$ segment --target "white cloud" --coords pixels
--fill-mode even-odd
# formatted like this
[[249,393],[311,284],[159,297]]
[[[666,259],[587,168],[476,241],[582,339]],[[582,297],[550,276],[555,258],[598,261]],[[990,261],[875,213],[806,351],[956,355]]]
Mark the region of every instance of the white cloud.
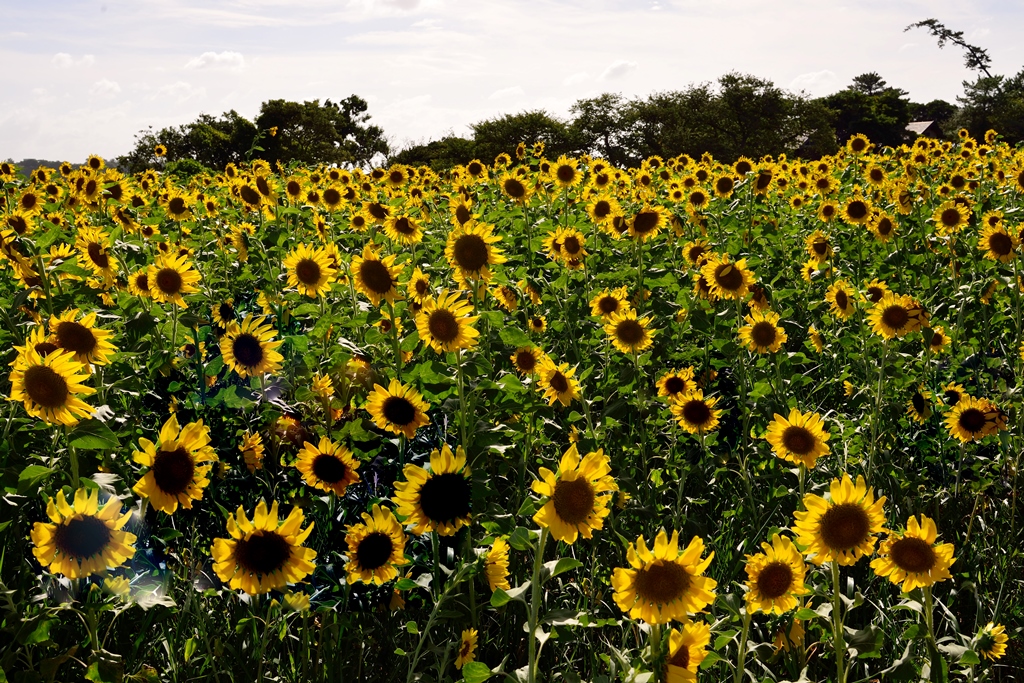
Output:
[[115,96],[121,92],[121,87],[116,81],[112,81],[108,79],[101,79],[93,84],[89,91],[91,95],[99,97],[111,97]]
[[244,57],[241,53],[232,51],[214,52],[208,51],[189,61],[185,66],[186,69],[216,69],[221,68],[233,70],[242,70],[245,66],[245,61]]
[[488,97],[489,100],[494,100],[514,98],[523,96],[525,94],[524,89],[520,86],[514,86],[497,90]]
[[76,60],[71,54],[60,52],[53,56],[50,63],[57,68],[69,68],[79,66],[92,66],[95,62],[95,56],[88,54],[82,56]]
[[206,88],[194,88],[190,83],[182,81],[177,82],[159,87],[150,98],[155,100],[163,98],[172,99],[179,103],[195,98],[200,98],[206,96]]
[[601,80],[609,80],[621,78],[638,67],[638,63],[634,61],[622,60],[616,60],[603,71],[600,77]]
[[906,43],[901,46],[898,50],[899,54],[913,49],[919,45],[916,43]]
[[837,79],[836,75],[833,71],[825,69],[818,71],[801,74],[794,78],[789,85],[789,89],[797,92],[806,91],[813,95],[825,94],[826,92],[830,92]]
[[591,77],[588,72],[579,72],[570,75],[563,79],[562,84],[568,86],[582,83],[588,81]]

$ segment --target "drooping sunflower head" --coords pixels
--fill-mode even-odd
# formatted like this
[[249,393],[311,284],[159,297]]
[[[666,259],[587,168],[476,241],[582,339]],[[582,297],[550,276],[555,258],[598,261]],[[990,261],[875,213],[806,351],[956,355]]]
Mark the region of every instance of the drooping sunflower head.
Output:
[[778,324],[780,317],[778,312],[755,310],[743,318],[748,323],[737,331],[740,339],[749,350],[759,353],[777,353],[788,339],[788,335]]
[[89,370],[69,350],[51,349],[44,355],[33,346],[26,345],[13,364],[9,380],[12,386],[10,400],[22,402],[27,413],[48,423],[72,426],[78,423],[80,417],[93,415],[93,408],[84,403],[79,397],[95,393],[95,389],[82,383],[89,379]]
[[612,314],[604,325],[605,332],[616,348],[623,353],[637,353],[645,350],[653,344],[653,331],[648,328],[652,320],[647,316],[638,318],[636,311],[631,308],[628,308]]
[[250,473],[263,469],[263,459],[265,452],[265,447],[263,443],[262,436],[258,433],[254,433],[246,432],[238,447],[239,451],[243,453],[243,459],[247,468]]
[[361,255],[353,256],[351,266],[351,275],[356,289],[363,294],[377,307],[383,299],[392,304],[398,296],[397,287],[402,269],[401,265],[395,266],[396,255],[391,255],[381,259],[376,252],[370,245],[366,244]]
[[131,517],[131,512],[121,515],[121,501],[113,496],[100,508],[98,500],[99,490],[81,488],[75,491],[73,505],[68,503],[63,490],[59,491],[55,499],[50,499],[47,505],[47,515],[52,523],[35,522],[30,534],[34,546],[33,553],[37,560],[52,573],[61,574],[71,579],[83,578],[118,567],[134,556],[136,536],[121,530]]
[[907,403],[907,413],[915,422],[924,423],[930,418],[932,413],[930,402],[933,395],[923,385],[919,385],[914,391]]
[[457,278],[462,282],[470,278],[488,283],[491,279],[490,266],[503,263],[507,260],[500,250],[493,245],[501,241],[501,237],[494,234],[493,226],[475,221],[469,221],[452,230],[448,238],[445,250],[445,255]]
[[459,649],[454,663],[457,669],[461,670],[465,665],[474,661],[478,640],[478,630],[470,628],[463,631],[460,640]]
[[806,566],[800,552],[789,538],[774,534],[770,543],[761,543],[762,553],[746,556],[747,592],[745,599],[749,610],[779,615],[796,608],[798,604],[797,596],[803,595],[809,592],[804,584]]
[[494,539],[492,546],[485,556],[485,574],[492,592],[500,588],[507,591],[511,587],[508,580],[509,572],[509,545],[504,538],[499,537]]
[[378,427],[396,434],[405,434],[408,439],[413,438],[417,429],[430,421],[426,413],[430,407],[415,389],[400,382],[396,379],[392,379],[387,389],[376,383],[366,406]]
[[986,660],[993,661],[1005,655],[1009,638],[1005,631],[1005,626],[1001,624],[996,624],[989,622],[976,636],[973,643],[975,651],[982,655]]
[[589,453],[581,460],[575,443],[562,456],[557,475],[545,467],[539,469],[539,479],[532,483],[533,491],[546,498],[543,506],[533,517],[535,523],[550,530],[552,537],[568,544],[574,543],[579,536],[590,539],[594,530],[602,530],[604,518],[608,515],[611,496],[618,488],[610,473],[610,462],[602,449]]
[[663,375],[657,382],[658,395],[667,398],[671,401],[675,401],[698,388],[694,380],[695,372],[694,367],[687,367],[680,370],[673,370]]
[[275,500],[269,510],[265,501],[261,500],[257,505],[251,522],[241,506],[227,518],[227,528],[230,538],[215,538],[212,548],[215,574],[233,590],[242,590],[250,595],[257,595],[284,588],[287,584],[300,582],[314,571],[316,552],[302,545],[313,530],[313,522],[303,530],[304,515],[300,508],[294,506],[284,521],[279,523],[278,504]]
[[248,315],[240,325],[236,325],[227,331],[221,343],[221,349],[225,364],[241,377],[258,376],[279,371],[284,358],[277,350],[282,344],[282,340],[274,340],[275,330],[269,323],[265,323],[265,316]]
[[917,588],[931,586],[940,581],[952,578],[949,569],[955,560],[953,556],[954,548],[952,543],[936,544],[937,528],[934,521],[922,514],[919,521],[917,516],[912,516],[908,521],[906,530],[902,533],[890,532],[888,537],[879,546],[878,557],[870,563],[877,576],[886,577],[893,583],[899,585],[905,594]]
[[858,476],[857,483],[853,482],[847,473],[840,479],[833,479],[830,486],[830,495],[828,499],[812,494],[804,495],[805,510],[795,512],[796,522],[794,529],[798,535],[797,542],[805,548],[811,562],[817,565],[833,561],[843,565],[853,565],[862,557],[875,551],[875,534],[882,532],[885,519],[883,509],[885,496],[875,499],[873,489],[867,487],[863,476]]
[[302,476],[307,485],[342,497],[349,486],[359,481],[360,477],[357,471],[359,465],[348,448],[325,436],[320,439],[318,446],[305,440],[303,448],[298,454],[295,466]]
[[410,561],[405,558],[406,537],[402,527],[391,510],[374,505],[370,513],[362,513],[363,522],[349,526],[346,530],[346,538],[348,561],[346,565],[347,579],[349,584],[360,582],[380,585],[395,578],[398,572],[396,566],[406,565]]
[[203,425],[202,420],[180,427],[176,417],[173,413],[161,429],[157,444],[144,437],[139,439],[140,450],[134,452],[133,461],[149,469],[133,486],[133,492],[150,500],[154,508],[171,515],[180,507],[191,510],[193,500],[200,500],[209,481],[208,476],[213,463],[219,460],[212,446],[209,428]]
[[673,531],[670,537],[663,528],[656,537],[653,549],[649,549],[642,535],[634,545],[630,545],[626,557],[631,568],[615,568],[612,579],[616,604],[632,618],[642,620],[650,624],[663,624],[673,620],[688,621],[689,615],[698,613],[714,601],[716,581],[703,575],[715,555],[713,551],[703,558],[704,541],[696,535],[685,549],[679,550],[679,531]]
[[417,329],[421,340],[439,353],[443,353],[465,349],[472,349],[478,342],[479,333],[473,325],[480,317],[471,315],[474,309],[468,301],[461,299],[459,293],[444,290],[434,299],[428,299],[416,317]]
[[808,330],[808,338],[818,353],[821,353],[824,347],[824,340],[821,334],[814,325],[811,325]]
[[775,414],[773,421],[769,426],[766,438],[771,445],[776,456],[798,465],[802,464],[808,469],[813,469],[818,458],[828,454],[830,450],[827,444],[831,434],[824,428],[824,422],[819,414],[811,412],[804,413],[793,407],[788,418]]
[[712,255],[700,271],[709,288],[710,293],[713,298],[729,299],[741,299],[745,297],[754,281],[753,274],[747,269],[745,258],[735,262],[730,262],[728,253],[720,256]]
[[405,481],[396,483],[396,499],[398,513],[404,517],[406,524],[411,524],[413,533],[420,535],[434,531],[442,536],[450,536],[471,522],[472,482],[470,469],[466,465],[466,454],[460,445],[454,455],[448,445],[444,444],[441,450],[434,450],[430,455],[430,470],[412,464],[406,465],[404,471]]

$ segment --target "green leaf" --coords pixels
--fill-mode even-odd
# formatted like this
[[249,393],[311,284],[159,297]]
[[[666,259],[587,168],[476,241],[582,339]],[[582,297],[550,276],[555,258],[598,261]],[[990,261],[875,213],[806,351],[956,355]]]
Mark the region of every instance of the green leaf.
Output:
[[972,666],[980,664],[981,660],[975,651],[971,650],[966,650],[961,656],[959,660],[960,665]]
[[723,632],[716,638],[713,649],[718,650],[722,649],[727,644],[737,635],[738,631],[734,630],[728,630]]
[[408,621],[405,628],[407,632],[413,635],[419,634],[418,626],[415,621]]
[[512,326],[505,326],[500,328],[499,335],[501,339],[506,345],[517,348],[522,347],[528,347],[533,345],[530,338],[524,331]]
[[795,615],[797,619],[808,621],[816,619],[821,615],[805,607],[801,607]]
[[501,607],[508,603],[512,599],[502,588],[496,588],[491,597],[490,604],[494,607]]
[[215,405],[223,403],[226,407],[243,410],[253,406],[254,402],[237,394],[238,386],[231,386],[221,390],[212,401]]
[[485,664],[481,662],[471,662],[463,666],[462,672],[463,674],[463,680],[467,683],[481,683],[489,679],[493,674],[489,667]]
[[55,470],[39,465],[31,465],[23,469],[19,475],[18,482],[18,492],[24,493],[32,489],[37,484],[50,475]]
[[120,445],[116,436],[104,423],[94,418],[80,422],[69,434],[69,439],[72,446],[82,450],[94,450],[117,449]]
[[419,584],[412,580],[405,577],[398,579],[395,585],[395,588],[400,591],[405,590],[410,590],[419,587]]
[[560,558],[555,565],[550,576],[553,578],[563,573],[579,567],[583,567],[583,563],[573,558]]
[[191,637],[186,640],[184,650],[184,659],[186,663],[190,660],[196,649],[197,643],[195,637]]

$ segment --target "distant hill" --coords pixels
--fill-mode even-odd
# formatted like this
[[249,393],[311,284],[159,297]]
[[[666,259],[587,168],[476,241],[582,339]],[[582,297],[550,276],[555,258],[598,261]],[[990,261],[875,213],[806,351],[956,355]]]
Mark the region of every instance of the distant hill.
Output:
[[23,174],[28,175],[37,168],[43,166],[51,168],[57,168],[63,162],[59,161],[37,159],[25,159],[16,162],[12,159],[7,159],[7,161],[16,165]]

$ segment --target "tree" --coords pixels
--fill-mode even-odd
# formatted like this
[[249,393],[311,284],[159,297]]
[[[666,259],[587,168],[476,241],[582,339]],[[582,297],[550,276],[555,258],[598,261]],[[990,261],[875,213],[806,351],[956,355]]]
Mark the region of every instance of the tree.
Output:
[[926,28],[936,38],[940,49],[949,41],[965,50],[965,67],[987,77],[993,77],[988,68],[991,62],[987,50],[967,43],[963,38],[963,31],[954,32],[935,19],[930,18],[910,25],[905,28],[904,32],[917,28]]
[[380,127],[366,124],[370,117],[365,113],[368,107],[367,103],[354,94],[338,103],[327,100],[322,104],[317,100],[300,103],[280,99],[263,102],[255,126],[261,130],[276,129],[276,135],[264,138],[260,143],[264,149],[257,156],[272,163],[296,161],[307,164],[366,164],[377,155],[387,155],[388,147]]
[[583,151],[605,159],[618,166],[627,165],[630,160],[625,145],[624,136],[625,132],[624,125],[625,102],[620,94],[605,93],[597,97],[578,100],[569,108],[572,119],[569,125],[570,137],[574,139]]
[[476,157],[489,164],[501,152],[512,154],[518,143],[522,142],[528,145],[538,142],[544,142],[547,156],[552,157],[577,151],[578,145],[573,144],[569,131],[565,123],[542,110],[533,110],[482,121],[471,125]]
[[904,90],[890,87],[875,73],[868,73],[855,78],[850,87],[821,99],[822,103],[833,112],[835,128],[839,141],[843,142],[853,135],[864,134],[874,143],[892,147],[899,145],[907,139],[906,125],[911,122],[911,104]]
[[388,158],[388,164],[401,164],[413,166],[428,166],[436,172],[447,170],[457,165],[463,165],[476,158],[474,141],[452,135],[448,135],[439,140],[409,146]]

